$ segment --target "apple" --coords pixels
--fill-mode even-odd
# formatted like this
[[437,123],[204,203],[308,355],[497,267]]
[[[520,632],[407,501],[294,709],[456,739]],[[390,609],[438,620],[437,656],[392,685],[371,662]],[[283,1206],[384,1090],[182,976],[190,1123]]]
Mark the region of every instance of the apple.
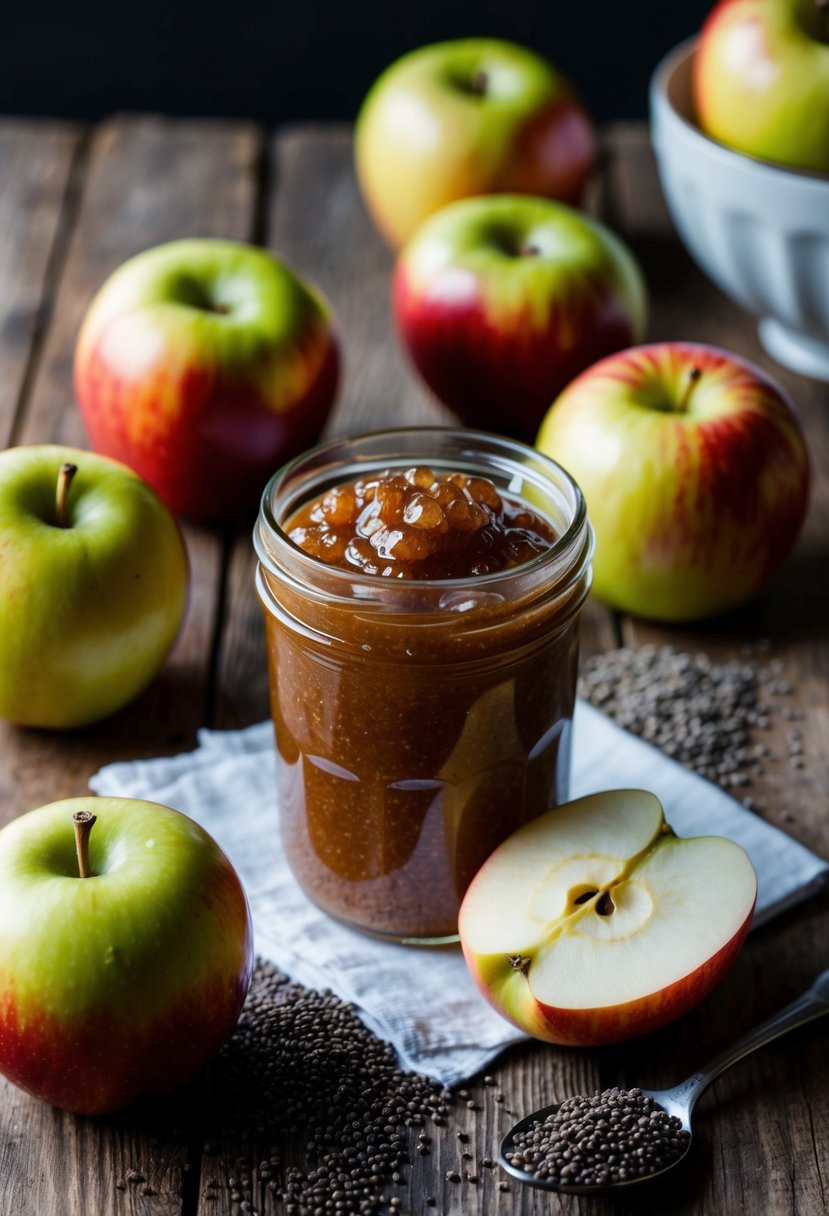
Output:
[[711,137],[742,152],[802,169],[829,173],[829,7],[824,0],[722,0],[707,18],[693,62],[693,97],[700,127]]
[[762,371],[736,355],[709,346],[673,342],[635,348],[607,358],[579,376],[554,403],[538,434],[537,447],[567,468],[584,493],[596,540],[593,568],[595,593],[611,606],[647,618],[665,621],[692,621],[726,611],[751,597],[767,583],[795,544],[808,505],[809,465],[803,434],[790,401]]
[[254,510],[266,480],[281,463],[316,442],[330,412],[338,381],[339,357],[330,308],[320,295],[268,251],[228,240],[180,240],[147,250],[124,263],[101,287],[84,317],[75,352],[75,391],[93,449],[129,464],[152,485],[174,513],[204,523],[223,523]]
[[651,1032],[692,1008],[708,995],[733,961],[748,930],[756,897],[756,878],[749,859],[737,843],[717,836],[678,838],[666,823],[659,799],[645,790],[620,790],[591,795],[553,809],[518,830],[492,854],[471,883],[460,910],[459,931],[464,955],[477,987],[498,1012],[527,1033],[550,1042],[580,1046],[602,1045]]
[[55,802],[20,817],[0,831],[0,1073],[36,1097],[78,1114],[98,1114],[122,1108],[145,1094],[170,1091],[194,1077],[232,1033],[246,994],[252,969],[252,930],[246,897],[237,874],[214,840],[195,822],[168,807],[132,799],[84,797]]
[[423,47],[402,57],[383,73],[366,97],[357,120],[355,135],[356,168],[364,199],[380,231],[394,247],[408,239],[424,219],[450,202],[474,195],[501,193],[528,193],[578,203],[596,159],[596,140],[591,122],[566,79],[542,58],[524,47],[493,39],[462,39]]
[[641,339],[645,327],[646,299],[643,277],[630,251],[606,227],[562,204],[539,198],[506,195],[464,200],[451,205],[428,220],[400,253],[394,275],[393,308],[400,336],[417,369],[438,398],[471,426],[506,433],[532,442],[543,417],[556,395],[573,377],[597,359]]
[[137,696],[158,672],[177,636],[186,609],[189,577],[186,548],[176,521],[152,489],[131,470],[107,458],[72,448],[47,445],[10,448],[0,454],[0,717],[21,725],[57,728],[78,727],[108,716]]

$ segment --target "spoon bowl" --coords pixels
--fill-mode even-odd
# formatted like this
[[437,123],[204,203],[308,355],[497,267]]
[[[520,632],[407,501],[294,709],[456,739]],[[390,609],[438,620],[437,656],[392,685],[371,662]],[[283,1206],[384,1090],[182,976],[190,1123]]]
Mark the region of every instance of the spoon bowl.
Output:
[[591,1184],[564,1181],[531,1173],[513,1164],[507,1157],[516,1151],[515,1136],[529,1131],[555,1113],[561,1104],[554,1104],[533,1112],[512,1127],[501,1143],[499,1161],[503,1169],[517,1180],[538,1188],[559,1193],[585,1195],[614,1195],[660,1178],[681,1164],[687,1157],[693,1141],[691,1122],[694,1107],[699,1097],[721,1073],[747,1055],[784,1034],[829,1012],[829,969],[819,975],[809,989],[788,1006],[744,1036],[703,1068],[672,1088],[664,1090],[641,1090],[642,1094],[650,1098],[667,1113],[679,1119],[682,1129],[689,1134],[684,1150],[666,1165],[646,1174],[622,1180]]

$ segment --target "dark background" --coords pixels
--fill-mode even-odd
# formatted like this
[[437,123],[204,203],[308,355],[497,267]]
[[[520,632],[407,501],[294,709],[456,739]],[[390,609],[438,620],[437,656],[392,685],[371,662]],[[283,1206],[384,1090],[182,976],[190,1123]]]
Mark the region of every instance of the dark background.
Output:
[[406,51],[431,41],[479,34],[511,38],[541,51],[571,78],[597,120],[639,117],[646,113],[648,76],[660,56],[698,28],[714,0],[413,0],[402,4],[360,0],[227,0],[220,6],[207,0],[18,0],[5,6],[0,53],[0,113],[96,118],[118,110],[164,111],[171,114],[248,116],[270,122],[353,117],[365,91],[382,68]]

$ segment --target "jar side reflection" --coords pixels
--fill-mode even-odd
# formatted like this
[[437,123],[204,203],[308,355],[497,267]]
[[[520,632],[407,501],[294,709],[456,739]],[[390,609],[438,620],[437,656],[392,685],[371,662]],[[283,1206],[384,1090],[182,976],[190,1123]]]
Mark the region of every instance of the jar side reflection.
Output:
[[[390,698],[388,666],[365,658],[359,666],[335,653],[309,650],[308,641],[272,617],[267,629],[283,847],[293,871],[307,894],[329,914],[375,933],[403,939],[442,940],[456,936],[458,907],[470,880],[497,845],[531,817],[567,798],[571,731],[578,646],[576,622],[519,658],[447,666],[417,665],[407,669],[405,689]],[[355,721],[354,705],[374,704],[381,713]]]

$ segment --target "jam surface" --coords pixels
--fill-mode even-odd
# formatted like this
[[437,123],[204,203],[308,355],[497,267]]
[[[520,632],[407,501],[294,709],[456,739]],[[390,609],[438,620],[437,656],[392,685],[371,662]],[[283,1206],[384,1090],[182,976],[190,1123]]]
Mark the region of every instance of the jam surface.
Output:
[[299,510],[288,523],[289,538],[304,551],[327,564],[389,578],[433,580],[477,577],[519,566],[549,549],[557,537],[549,523],[524,503],[501,494],[491,480],[456,472],[439,474],[423,464],[401,472],[384,472],[334,487]]

